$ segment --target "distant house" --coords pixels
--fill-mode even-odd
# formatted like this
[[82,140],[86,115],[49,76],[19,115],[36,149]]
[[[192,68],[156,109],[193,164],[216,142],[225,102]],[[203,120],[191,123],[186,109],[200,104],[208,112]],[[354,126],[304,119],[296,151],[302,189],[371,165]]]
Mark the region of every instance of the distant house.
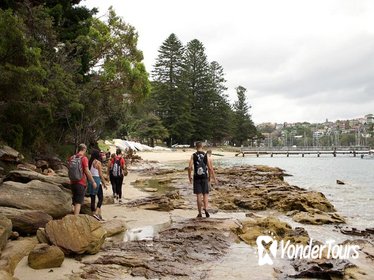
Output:
[[318,131],[313,132],[313,137],[315,138],[319,138],[323,136],[324,136],[325,132],[321,130],[316,130]]
[[367,114],[365,117],[367,125],[368,124],[373,124],[374,122],[374,115],[372,114]]

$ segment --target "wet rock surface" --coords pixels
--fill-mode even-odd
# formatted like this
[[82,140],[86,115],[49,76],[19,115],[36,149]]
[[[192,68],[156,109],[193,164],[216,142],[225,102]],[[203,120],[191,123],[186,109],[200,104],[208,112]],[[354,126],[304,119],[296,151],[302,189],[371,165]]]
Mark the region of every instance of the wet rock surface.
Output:
[[106,242],[103,248],[104,254],[95,261],[86,263],[85,272],[79,276],[85,279],[102,279],[101,277],[109,277],[106,279],[116,279],[112,272],[121,267],[123,273],[128,273],[133,276],[140,276],[148,279],[155,278],[163,278],[175,279],[180,277],[188,279],[202,279],[205,275],[204,271],[196,270],[195,267],[221,258],[226,252],[234,239],[231,230],[235,230],[238,226],[235,222],[226,220],[208,219],[191,219],[179,222],[175,224],[170,228],[159,233],[159,235],[152,240],[147,240],[128,242]]
[[294,215],[293,216],[293,220],[300,223],[307,224],[319,225],[326,224],[334,224],[345,223],[345,220],[340,216],[336,213],[327,213],[319,210],[311,209],[310,208],[309,212],[298,212]]
[[305,278],[328,279],[342,279],[345,274],[345,270],[356,266],[347,260],[332,259],[326,260],[327,259],[305,260],[299,260],[299,259],[292,262],[292,266],[293,266],[296,272],[295,274],[288,275],[289,278]]
[[261,235],[271,235],[276,240],[282,240],[286,241],[290,240],[291,243],[298,243],[307,244],[309,240],[309,236],[305,229],[298,227],[294,229],[286,223],[278,219],[273,217],[269,217],[263,218],[248,218],[242,222],[242,226],[236,231],[240,239],[250,245],[255,246],[257,237]]
[[218,169],[216,173],[220,184],[213,187],[211,194],[211,203],[222,210],[263,210],[272,209],[287,213],[297,222],[311,224],[340,223],[344,223],[344,218],[338,215],[334,207],[326,198],[323,194],[319,192],[309,191],[289,184],[283,181],[283,172],[281,169],[261,166],[248,166],[223,169]]
[[169,192],[165,194],[155,195],[150,196],[143,198],[134,200],[125,204],[128,207],[139,207],[143,209],[151,210],[164,211],[170,211],[174,209],[181,208],[185,208],[183,207],[184,203],[184,200],[180,195],[178,191],[173,191],[175,192]]

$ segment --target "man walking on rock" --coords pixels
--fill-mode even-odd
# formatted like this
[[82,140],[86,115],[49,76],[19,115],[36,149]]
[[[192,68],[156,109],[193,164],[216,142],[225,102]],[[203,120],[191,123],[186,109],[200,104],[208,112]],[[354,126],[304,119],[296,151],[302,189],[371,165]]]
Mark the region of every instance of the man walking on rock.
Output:
[[[197,142],[196,147],[197,151],[191,156],[189,164],[188,172],[189,180],[192,185],[193,182],[193,190],[194,194],[196,194],[198,213],[197,217],[199,218],[202,217],[202,203],[204,208],[203,209],[206,217],[210,217],[210,216],[207,210],[208,206],[209,182],[207,181],[213,180],[216,184],[217,182],[213,168],[212,161],[208,159],[207,154],[203,152],[202,147],[202,142]],[[191,176],[193,171],[193,177]]]
[[83,204],[87,185],[87,181],[86,176],[92,184],[94,189],[98,188],[94,180],[88,167],[88,159],[85,155],[87,150],[86,144],[80,144],[78,148],[78,153],[69,159],[69,177],[71,181],[72,202],[74,207],[74,214],[77,215],[80,213],[81,205]]

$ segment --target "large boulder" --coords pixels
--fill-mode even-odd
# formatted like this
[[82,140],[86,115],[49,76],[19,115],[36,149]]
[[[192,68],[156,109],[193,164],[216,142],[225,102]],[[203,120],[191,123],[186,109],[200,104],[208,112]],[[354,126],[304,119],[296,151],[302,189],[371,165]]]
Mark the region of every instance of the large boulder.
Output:
[[0,253],[5,246],[8,240],[12,233],[12,221],[2,214],[0,214]]
[[80,254],[86,253],[91,254],[96,254],[100,249],[105,240],[106,232],[100,223],[93,217],[86,215],[69,215],[60,220],[55,220],[51,221],[46,225],[45,230],[48,240],[54,245],[59,247],[67,254],[73,253]]
[[11,181],[7,181],[0,185],[0,206],[10,207],[22,209],[35,210],[40,210],[50,215],[54,218],[60,218],[71,212],[71,195],[54,184],[33,180],[26,184]]
[[31,268],[36,269],[42,269],[49,268],[60,267],[64,260],[64,254],[60,248],[56,246],[51,246],[47,244],[39,244],[34,247],[34,248],[30,253],[28,257],[28,264]]
[[0,149],[0,159],[1,161],[14,162],[18,162],[23,159],[23,155],[19,153],[19,152],[8,146],[1,146]]
[[5,207],[0,207],[0,212],[3,213],[6,217],[12,221],[13,231],[16,231],[22,235],[35,234],[40,227],[45,227],[46,223],[52,220],[52,216],[42,211],[34,210],[24,210],[15,208]]
[[0,270],[4,270],[13,275],[16,267],[23,257],[28,256],[31,251],[38,243],[37,239],[34,237],[32,238],[24,238],[19,240],[13,241],[9,241],[4,249],[1,254],[0,259]]
[[46,175],[30,170],[11,170],[7,175],[4,181],[12,181],[16,182],[27,183],[34,180],[38,180],[43,182],[50,183],[63,186],[66,188],[70,188],[70,181],[68,177],[57,176],[51,175]]

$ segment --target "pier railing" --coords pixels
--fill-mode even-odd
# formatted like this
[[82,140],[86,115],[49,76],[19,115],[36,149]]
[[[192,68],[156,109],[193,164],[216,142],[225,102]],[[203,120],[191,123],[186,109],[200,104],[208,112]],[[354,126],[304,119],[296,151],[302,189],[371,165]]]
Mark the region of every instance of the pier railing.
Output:
[[369,151],[371,147],[365,146],[301,146],[297,147],[289,146],[280,147],[276,146],[278,147],[242,147],[241,149],[242,153],[244,151],[335,151],[333,150],[340,151]]
[[274,155],[286,155],[287,157],[290,155],[297,155],[301,154],[303,158],[305,154],[306,155],[310,155],[314,154],[318,156],[318,157],[322,154],[330,154],[334,156],[350,154],[354,156],[359,155],[363,156],[368,154],[372,154],[373,152],[370,147],[364,146],[332,146],[328,147],[324,146],[317,146],[291,147],[242,147],[241,152],[236,155],[242,154],[243,158],[245,154],[253,154],[258,156],[268,154],[272,157]]

